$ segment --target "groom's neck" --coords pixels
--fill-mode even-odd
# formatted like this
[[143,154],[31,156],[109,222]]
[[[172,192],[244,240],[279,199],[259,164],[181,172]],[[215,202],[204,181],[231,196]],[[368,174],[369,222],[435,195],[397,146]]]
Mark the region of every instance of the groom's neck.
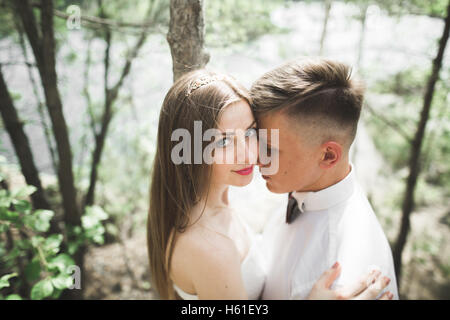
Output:
[[349,162],[348,158],[344,159],[340,159],[342,160],[332,168],[325,170],[322,176],[310,187],[308,191],[316,192],[327,188],[331,186],[336,184],[342,180],[349,174],[351,170],[351,166]]

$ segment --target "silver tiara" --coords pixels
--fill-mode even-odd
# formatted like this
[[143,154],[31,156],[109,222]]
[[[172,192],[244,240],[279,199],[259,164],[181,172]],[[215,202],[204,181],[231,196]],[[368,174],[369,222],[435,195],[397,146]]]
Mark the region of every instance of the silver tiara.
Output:
[[215,81],[229,80],[230,82],[231,78],[229,76],[223,75],[216,75],[212,76],[204,76],[197,79],[192,82],[189,87],[186,93],[186,97],[188,96],[194,91],[199,88],[203,86],[211,83]]

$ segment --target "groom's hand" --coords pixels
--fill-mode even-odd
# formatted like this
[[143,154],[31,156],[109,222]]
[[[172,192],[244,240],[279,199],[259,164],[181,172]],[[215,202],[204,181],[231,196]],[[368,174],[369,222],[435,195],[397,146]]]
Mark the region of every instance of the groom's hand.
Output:
[[[375,270],[360,278],[356,283],[337,289],[332,290],[331,286],[341,272],[341,267],[337,261],[333,266],[333,267],[325,271],[313,287],[307,299],[310,300],[348,300],[352,299],[357,300],[372,300],[376,298],[390,282],[390,279],[384,276],[381,276],[381,272]],[[393,298],[393,294],[388,291],[379,296],[378,300],[390,300]]]

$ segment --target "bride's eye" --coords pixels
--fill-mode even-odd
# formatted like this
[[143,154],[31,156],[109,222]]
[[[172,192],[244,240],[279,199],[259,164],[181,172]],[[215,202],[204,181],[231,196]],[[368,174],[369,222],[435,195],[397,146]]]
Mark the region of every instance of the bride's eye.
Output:
[[221,148],[225,147],[231,143],[231,139],[229,137],[225,137],[227,138],[220,139],[217,143],[216,145]]
[[246,131],[245,135],[246,137],[250,137],[255,136],[257,132],[256,129],[257,128],[250,128]]

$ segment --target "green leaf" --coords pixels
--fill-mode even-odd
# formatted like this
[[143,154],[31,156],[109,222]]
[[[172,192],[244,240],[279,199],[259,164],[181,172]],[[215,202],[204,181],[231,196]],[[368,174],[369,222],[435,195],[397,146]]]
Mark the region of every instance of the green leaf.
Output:
[[88,229],[95,227],[98,224],[103,220],[106,220],[108,217],[108,215],[101,207],[97,206],[90,206],[92,207],[87,207],[86,212],[82,217],[82,222],[83,228]]
[[53,211],[47,210],[36,210],[35,214],[34,212],[34,217],[36,218],[35,227],[34,225],[36,231],[43,232],[47,232],[50,226],[50,221],[54,215]]
[[30,282],[32,282],[40,278],[41,267],[40,263],[38,259],[34,259],[27,265],[25,269],[25,273],[26,279]]
[[59,252],[61,241],[62,243],[63,237],[61,234],[52,234],[45,240],[44,247],[47,252],[53,255]]
[[83,228],[88,229],[93,228],[98,222],[98,221],[95,217],[88,215],[84,215],[86,216],[82,216],[82,224]]
[[20,217],[19,213],[15,211],[5,210],[1,210],[0,213],[0,219],[8,221],[15,223],[19,222],[19,217]]
[[22,300],[22,297],[20,295],[16,294],[11,294],[7,296],[5,300]]
[[72,255],[76,253],[80,245],[78,242],[71,242],[69,243],[68,244],[68,253]]
[[37,247],[41,246],[41,245],[45,240],[46,239],[41,236],[34,236],[31,238],[31,242],[32,246],[37,248]]
[[0,208],[9,208],[12,201],[12,198],[8,195],[8,191],[6,190],[0,190]]
[[12,202],[16,211],[27,214],[31,212],[31,204],[29,201],[25,200],[21,200],[13,199]]
[[18,276],[17,275],[17,273],[10,273],[12,274],[7,274],[2,276],[0,279],[0,289],[10,286],[9,281],[10,278]]
[[51,259],[50,260],[48,266],[50,268],[56,268],[61,273],[65,273],[67,268],[70,266],[75,264],[74,260],[68,255],[64,253],[62,253]]
[[35,192],[37,189],[36,187],[29,185],[26,186],[21,188],[20,188],[17,190],[12,192],[13,199],[14,198],[22,199],[26,197],[27,197]]
[[94,242],[101,245],[104,244],[104,239],[103,235],[101,235],[97,234],[93,236],[92,239]]
[[53,299],[58,299],[60,296],[63,290],[55,288],[51,296],[49,297]]
[[52,279],[52,283],[55,288],[63,290],[73,285],[73,279],[70,275],[62,274],[61,274],[56,277]]
[[31,290],[31,299],[34,300],[40,300],[51,295],[53,292],[53,287],[51,279],[46,278],[40,281],[35,284]]
[[108,218],[108,214],[99,206],[93,206],[87,209],[90,210],[91,215],[95,217],[99,220],[105,220]]

